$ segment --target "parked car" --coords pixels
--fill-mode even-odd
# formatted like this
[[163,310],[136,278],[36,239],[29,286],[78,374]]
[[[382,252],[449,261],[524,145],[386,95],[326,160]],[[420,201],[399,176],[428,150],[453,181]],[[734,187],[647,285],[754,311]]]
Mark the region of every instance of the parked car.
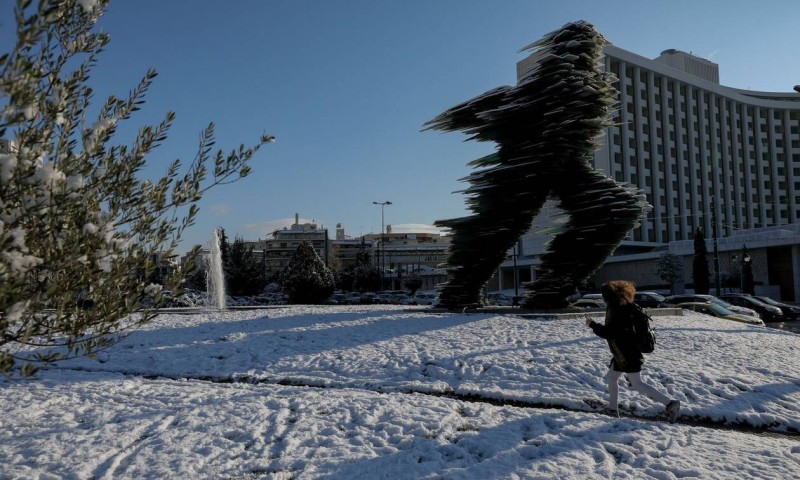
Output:
[[698,302],[713,303],[739,314],[760,318],[759,313],[752,309],[747,307],[734,305],[715,296],[706,294],[681,294],[667,297],[664,302],[665,305],[675,305],[680,303],[693,302]]
[[602,294],[598,293],[586,293],[581,296],[581,299],[601,299],[602,301]]
[[779,308],[782,312],[785,320],[800,320],[800,306],[792,305],[780,302],[777,301],[769,297],[763,296],[752,296],[755,298],[769,305]]
[[605,302],[601,299],[591,298],[582,298],[568,305],[572,308],[591,309],[600,309],[605,310],[606,306]]
[[360,295],[360,300],[359,300],[361,304],[370,304],[379,303],[378,298],[378,297],[375,293],[369,292],[365,292]]
[[663,296],[655,292],[645,291],[635,292],[634,299],[635,303],[644,308],[653,308],[661,306],[666,298]]
[[508,306],[512,305],[512,299],[506,295],[501,293],[491,293],[487,295],[487,300],[489,305]]
[[759,313],[760,317],[766,322],[775,322],[784,320],[783,314],[780,308],[773,306],[767,304],[747,294],[735,294],[734,293],[721,295],[722,299],[734,305],[744,306],[752,309]]
[[392,294],[392,303],[396,304],[405,305],[412,305],[413,301],[412,297],[404,293],[400,294]]
[[394,295],[393,295],[389,293],[378,293],[375,299],[374,303],[385,304],[390,304],[394,303]]
[[735,313],[714,303],[702,302],[687,302],[677,304],[676,307],[701,313],[719,318],[757,325],[764,325],[764,322],[759,318]]
[[362,294],[358,292],[348,292],[347,295],[347,299],[348,303],[353,304],[360,304],[361,302],[361,296]]
[[335,293],[329,298],[330,303],[338,305],[347,304],[349,303],[349,296],[343,293]]
[[412,298],[413,302],[418,305],[434,305],[438,299],[438,295],[434,293],[421,292],[417,292]]

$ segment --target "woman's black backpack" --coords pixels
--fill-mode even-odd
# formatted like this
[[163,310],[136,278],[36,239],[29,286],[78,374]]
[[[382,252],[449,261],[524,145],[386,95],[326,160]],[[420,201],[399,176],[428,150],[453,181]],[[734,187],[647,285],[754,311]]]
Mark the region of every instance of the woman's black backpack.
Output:
[[651,317],[637,305],[635,305],[634,314],[634,327],[637,345],[642,353],[651,353],[654,351],[656,343],[656,336],[651,324]]

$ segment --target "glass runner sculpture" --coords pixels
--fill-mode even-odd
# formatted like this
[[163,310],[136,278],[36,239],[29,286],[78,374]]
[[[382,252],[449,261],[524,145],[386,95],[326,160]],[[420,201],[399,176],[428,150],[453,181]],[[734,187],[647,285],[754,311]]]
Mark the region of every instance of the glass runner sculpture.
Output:
[[496,88],[446,111],[424,125],[426,130],[465,131],[472,140],[497,142],[496,152],[468,164],[479,169],[464,179],[471,185],[464,191],[471,216],[437,221],[435,225],[451,229],[453,236],[448,261],[450,267],[446,284],[440,290],[440,305],[452,309],[480,303],[482,289],[506,257],[507,252],[530,227],[548,197],[554,198],[569,215],[569,220],[549,244],[533,283],[526,286],[525,306],[531,308],[558,308],[566,305],[566,298],[605,262],[632,228],[637,226],[647,205],[645,196],[632,187],[618,183],[592,167],[590,160],[597,146],[596,139],[610,123],[610,111],[615,106],[614,76],[602,69],[604,38],[587,22],[581,21],[565,25],[524,49],[536,52],[537,61],[517,85]]

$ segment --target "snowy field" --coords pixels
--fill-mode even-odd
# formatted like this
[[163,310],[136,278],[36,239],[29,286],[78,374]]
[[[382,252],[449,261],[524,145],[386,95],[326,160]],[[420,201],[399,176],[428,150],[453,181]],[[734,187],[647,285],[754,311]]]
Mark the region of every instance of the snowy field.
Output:
[[800,478],[800,335],[687,313],[683,316],[653,317],[659,340],[656,352],[647,356],[643,378],[683,404],[677,424],[663,421],[663,407],[621,385],[622,419],[596,413],[591,406],[606,400],[604,376],[610,355],[605,341],[593,335],[580,319],[534,319],[492,314],[436,314],[418,307],[345,306],[339,307],[292,307],[204,314],[165,314],[94,360],[78,359],[58,363],[30,380],[0,378],[0,479],[218,478],[223,479],[343,479],[716,478]]

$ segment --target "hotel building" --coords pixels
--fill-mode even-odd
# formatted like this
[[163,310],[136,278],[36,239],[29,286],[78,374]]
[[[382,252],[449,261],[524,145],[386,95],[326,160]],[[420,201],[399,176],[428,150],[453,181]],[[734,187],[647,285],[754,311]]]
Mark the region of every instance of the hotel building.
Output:
[[[716,228],[723,265],[726,258],[729,266],[745,242],[751,251],[757,281],[765,287],[773,286],[772,294],[787,299],[800,299],[800,93],[759,92],[720,85],[718,64],[681,51],[667,50],[655,59],[649,59],[608,44],[605,48],[605,69],[616,76],[618,108],[593,160],[595,166],[617,181],[633,184],[645,193],[652,208],[597,275],[598,282],[614,276],[626,261],[650,261],[651,268],[636,267],[638,285],[659,284],[651,265],[664,251],[691,256],[691,240],[696,227],[702,228],[709,243]],[[523,271],[536,265],[549,237],[540,231],[557,216],[548,205],[519,244],[516,261]],[[503,263],[499,283],[489,286],[508,290],[510,260]],[[522,78],[537,59],[535,53],[517,64],[517,78]],[[690,282],[691,262],[685,275]],[[522,277],[531,278],[527,270]]]

